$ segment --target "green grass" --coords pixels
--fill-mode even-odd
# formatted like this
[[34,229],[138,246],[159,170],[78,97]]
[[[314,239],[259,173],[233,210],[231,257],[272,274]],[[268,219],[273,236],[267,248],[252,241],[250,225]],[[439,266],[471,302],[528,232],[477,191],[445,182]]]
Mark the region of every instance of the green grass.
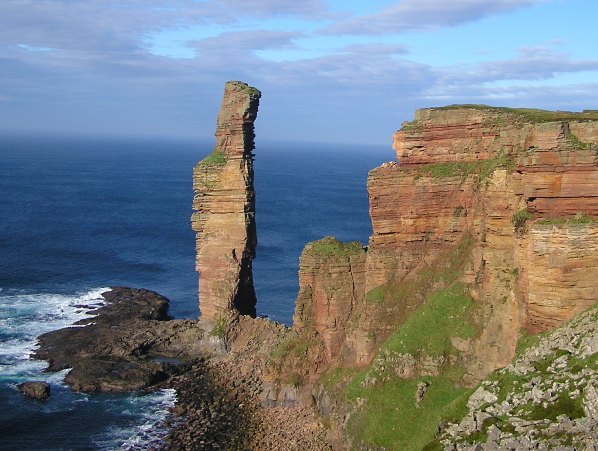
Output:
[[[465,286],[460,283],[456,283],[451,286],[433,293],[419,309],[407,319],[397,331],[391,335],[382,348],[393,352],[408,353],[423,352],[428,355],[436,356],[456,352],[451,343],[451,337],[470,338],[476,336],[476,331],[471,322],[470,313],[473,303],[472,299],[465,293]],[[429,331],[432,333],[422,333],[422,331]]]
[[529,420],[536,420],[549,419],[554,421],[560,415],[565,415],[572,419],[581,418],[585,416],[583,409],[581,396],[574,400],[568,394],[564,392],[559,394],[558,399],[552,403],[548,403],[546,408],[539,404],[528,404],[523,406],[518,409],[518,414]]
[[497,107],[480,104],[459,104],[433,108],[431,109],[438,110],[463,109],[473,109],[485,111],[491,111],[501,113],[507,113],[518,116],[530,122],[538,123],[539,122],[544,122],[567,121],[572,120],[583,121],[598,120],[598,110],[585,110],[581,112],[555,111],[527,108],[519,108]]
[[300,357],[304,356],[307,352],[311,343],[307,338],[300,335],[289,335],[282,340],[273,350],[271,355],[271,359],[281,361],[289,357],[289,356]]
[[532,218],[532,214],[525,208],[513,214],[511,220],[512,223],[516,232],[521,233],[525,231],[525,226],[528,220]]
[[540,334],[532,335],[524,332],[518,339],[516,350],[516,356],[522,355],[526,350],[539,344],[540,341],[544,334]]
[[305,246],[305,251],[317,256],[330,257],[345,257],[365,252],[361,243],[356,241],[348,243],[344,243],[331,236],[327,236],[319,240],[309,243]]
[[228,161],[228,157],[225,153],[215,150],[214,149],[211,153],[198,163],[198,167],[214,167],[223,166]]
[[434,178],[460,177],[463,181],[470,176],[476,176],[478,183],[490,177],[498,167],[503,167],[509,170],[513,170],[515,166],[514,160],[506,154],[501,152],[495,158],[477,161],[464,161],[444,162],[425,164],[418,167],[416,179],[424,176]]
[[415,133],[419,133],[423,132],[424,128],[424,126],[421,122],[417,121],[413,121],[409,122],[406,122],[402,123],[401,128],[402,131]]
[[572,133],[570,133],[567,137],[568,142],[575,147],[579,149],[588,149],[592,148],[593,144],[591,143],[587,143],[580,140],[577,136]]
[[[382,446],[390,450],[420,450],[435,437],[439,419],[444,409],[468,391],[463,388],[456,387],[449,379],[444,377],[427,377],[408,380],[395,378],[382,383],[374,388],[362,388],[358,383],[358,378],[348,386],[347,393],[349,399],[366,398],[364,406],[352,415],[348,429],[356,439],[369,445]],[[424,381],[430,384],[426,393],[418,407],[415,402],[415,395],[418,383]]]
[[542,226],[552,225],[557,226],[572,225],[576,225],[593,224],[598,222],[598,220],[584,214],[579,213],[574,216],[568,217],[556,217],[543,219],[539,220],[536,224]]
[[386,286],[382,285],[384,286],[379,286],[370,290],[367,292],[365,297],[366,301],[368,301],[380,303],[384,303],[385,298],[386,294]]
[[[352,379],[346,387],[347,399],[367,398],[366,403],[352,415],[349,429],[355,439],[368,445],[383,446],[390,450],[419,450],[434,439],[440,416],[460,417],[466,413],[465,406],[471,390],[459,386],[457,382],[463,374],[463,369],[457,365],[444,367],[440,375],[402,379],[393,374],[386,382],[378,377],[379,382],[367,387],[362,386],[362,382],[372,374],[373,365],[369,365]],[[460,283],[455,283],[450,286],[432,293],[423,305],[414,312],[388,339],[380,348],[378,356],[394,353],[410,353],[416,355],[438,356],[459,353],[451,344],[451,337],[471,338],[477,334],[471,316],[472,300],[465,292],[465,287]],[[415,402],[417,384],[424,381],[430,384],[419,406]]]
[[319,379],[320,384],[327,390],[329,391],[349,380],[351,380],[358,370],[351,368],[333,367],[328,370],[321,375]]

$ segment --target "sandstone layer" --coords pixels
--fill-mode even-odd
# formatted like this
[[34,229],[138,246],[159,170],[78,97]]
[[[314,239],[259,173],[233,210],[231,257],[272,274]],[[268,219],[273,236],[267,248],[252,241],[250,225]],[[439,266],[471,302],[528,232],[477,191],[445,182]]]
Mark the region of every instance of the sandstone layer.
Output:
[[414,122],[408,122],[392,137],[398,160],[369,171],[368,186],[373,233],[365,254],[348,260],[346,255],[328,255],[326,259],[315,259],[309,245],[302,256],[296,324],[301,329],[315,330],[331,361],[360,365],[368,363],[381,343],[434,292],[453,283],[464,283],[476,306],[477,336],[460,345],[459,352],[467,362],[466,380],[472,382],[511,361],[520,331],[537,332],[556,327],[591,305],[598,299],[598,222],[598,124],[595,112],[569,113],[470,106],[417,110]]
[[[311,370],[320,376],[303,379],[319,381],[311,394],[341,449],[422,449],[436,436],[439,419],[461,404],[468,391],[490,373],[511,363],[521,337],[553,329],[598,302],[598,112],[566,113],[470,105],[421,110],[392,137],[397,159],[370,171],[367,184],[373,233],[365,250],[327,238],[307,245],[300,259],[300,288],[295,314],[296,343],[307,343],[317,363]],[[581,396],[557,381],[558,388],[572,391],[573,401],[562,401],[553,391],[537,401],[543,406],[534,413],[557,435],[573,423],[582,428],[588,422],[571,423],[566,409],[593,394]],[[513,436],[491,425],[499,420],[488,410],[464,422],[465,435],[495,434],[491,442],[517,443]],[[508,427],[529,431],[535,430],[535,425],[516,424]],[[595,369],[595,354],[585,365]],[[553,411],[545,405],[557,401]],[[447,450],[454,442],[446,439]]]
[[255,196],[253,176],[254,123],[258,111],[260,92],[244,83],[234,81],[226,83],[221,108],[217,118],[216,143],[211,154],[197,164],[193,172],[193,187],[194,191],[192,227],[196,234],[196,269],[199,274],[199,304],[201,315],[204,319],[217,320],[233,308],[241,313],[254,316],[256,302],[252,272],[252,261],[257,243],[255,220]]

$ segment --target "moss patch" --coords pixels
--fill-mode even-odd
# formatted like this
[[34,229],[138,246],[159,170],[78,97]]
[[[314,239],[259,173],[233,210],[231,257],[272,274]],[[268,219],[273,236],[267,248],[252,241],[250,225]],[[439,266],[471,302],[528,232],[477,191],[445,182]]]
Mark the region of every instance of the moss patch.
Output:
[[228,157],[225,153],[218,151],[214,149],[211,153],[198,163],[197,167],[214,167],[223,166],[228,161]]
[[314,255],[326,257],[337,257],[341,256],[345,257],[365,252],[362,244],[356,241],[348,243],[344,243],[331,236],[328,236],[320,240],[312,242],[306,245],[305,251]]
[[425,164],[418,167],[416,179],[424,176],[428,177],[437,178],[458,177],[464,180],[471,176],[475,176],[478,183],[490,177],[498,167],[503,167],[509,170],[513,170],[515,166],[514,159],[502,152],[494,158],[476,161],[464,161],[444,162]]

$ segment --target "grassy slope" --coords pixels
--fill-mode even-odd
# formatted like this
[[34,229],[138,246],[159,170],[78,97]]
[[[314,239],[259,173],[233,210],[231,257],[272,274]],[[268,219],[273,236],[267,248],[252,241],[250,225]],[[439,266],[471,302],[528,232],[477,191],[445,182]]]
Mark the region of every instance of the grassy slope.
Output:
[[[457,364],[444,367],[440,375],[403,379],[393,374],[381,373],[371,365],[356,375],[346,387],[346,398],[352,402],[362,398],[367,400],[353,415],[348,429],[356,440],[396,450],[418,450],[433,439],[437,430],[439,418],[446,415],[457,416],[462,413],[457,399],[469,394],[469,390],[459,386],[457,382],[463,370]],[[432,294],[427,300],[381,347],[378,356],[388,353],[410,353],[416,355],[439,356],[459,353],[451,344],[451,337],[469,338],[475,335],[475,329],[470,320],[473,301],[465,294],[463,284],[456,283]],[[419,406],[415,402],[416,386],[421,382],[429,383],[429,387]],[[368,387],[362,385],[365,378],[376,376],[380,382]],[[382,381],[388,375],[388,380]]]

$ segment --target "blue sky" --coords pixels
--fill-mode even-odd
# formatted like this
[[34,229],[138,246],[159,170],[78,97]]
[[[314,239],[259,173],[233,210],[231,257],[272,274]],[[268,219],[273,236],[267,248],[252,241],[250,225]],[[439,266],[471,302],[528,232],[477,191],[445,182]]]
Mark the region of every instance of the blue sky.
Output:
[[573,110],[598,109],[598,40],[595,36],[598,3],[594,0],[302,0],[1,0],[0,5],[0,129],[37,132],[158,137],[206,138],[212,135],[225,81],[242,80],[262,90],[263,96],[256,128],[258,139],[271,140],[385,144],[404,120],[410,120],[416,108],[459,103],[481,103],[504,106]]

